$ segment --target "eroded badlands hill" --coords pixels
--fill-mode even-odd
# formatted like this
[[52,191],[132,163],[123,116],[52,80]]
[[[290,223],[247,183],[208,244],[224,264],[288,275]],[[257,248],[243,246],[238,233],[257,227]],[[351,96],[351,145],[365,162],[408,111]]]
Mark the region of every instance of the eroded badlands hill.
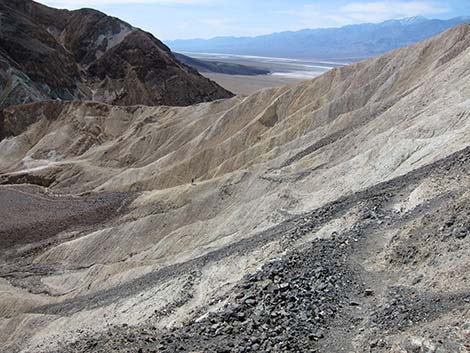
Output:
[[431,40],[347,67],[338,68],[303,84],[262,91],[246,98],[239,97],[187,107],[119,107],[96,103],[44,102],[6,109],[0,119],[2,137],[0,148],[2,216],[1,224],[0,339],[5,350],[29,352],[60,351],[95,352],[135,351],[280,352],[391,352],[410,351],[460,352],[468,351],[469,307],[469,234],[470,57],[470,26],[459,26]]
[[52,9],[30,0],[0,0],[0,12],[2,16],[0,35],[0,108],[25,103],[50,99],[71,100],[93,100],[112,104],[129,105],[141,104],[154,105],[187,105],[229,97],[231,94],[213,82],[201,76],[195,71],[179,62],[165,45],[151,35],[120,20],[91,9],[72,11]]

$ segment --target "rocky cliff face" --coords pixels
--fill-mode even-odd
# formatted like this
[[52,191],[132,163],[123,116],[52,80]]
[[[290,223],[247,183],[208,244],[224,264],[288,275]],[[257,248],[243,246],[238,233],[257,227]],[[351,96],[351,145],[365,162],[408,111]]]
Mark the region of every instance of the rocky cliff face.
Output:
[[91,9],[72,11],[53,9],[28,0],[9,1],[0,0],[1,21],[0,32],[0,108],[29,102],[49,99],[72,100],[93,100],[113,104],[133,105],[137,104],[156,105],[186,105],[230,97],[230,93],[213,82],[203,77],[192,69],[178,62],[167,47],[153,36],[122,21]]
[[245,98],[239,97],[187,107],[113,106],[95,102],[40,102],[5,109],[2,114],[3,136],[0,147],[0,350],[11,352],[125,352],[129,351],[186,352],[464,352],[468,351],[470,267],[470,70],[470,25],[455,28],[431,40],[346,67],[337,68],[301,84],[262,91]]

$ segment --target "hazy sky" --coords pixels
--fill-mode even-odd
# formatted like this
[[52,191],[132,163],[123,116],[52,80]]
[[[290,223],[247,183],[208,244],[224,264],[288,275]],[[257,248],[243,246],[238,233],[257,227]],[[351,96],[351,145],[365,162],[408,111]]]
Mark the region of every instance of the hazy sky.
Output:
[[288,30],[296,30],[306,28],[335,27],[353,23],[378,22],[393,18],[400,18],[420,15],[430,18],[448,18],[465,15],[470,17],[470,0],[450,0],[446,1],[420,0],[368,0],[362,1],[346,0],[191,0],[38,0],[50,6],[73,9],[84,7],[94,8],[125,20],[133,25],[151,32],[159,38],[165,40],[183,38],[206,38],[231,35],[237,36],[256,35]]

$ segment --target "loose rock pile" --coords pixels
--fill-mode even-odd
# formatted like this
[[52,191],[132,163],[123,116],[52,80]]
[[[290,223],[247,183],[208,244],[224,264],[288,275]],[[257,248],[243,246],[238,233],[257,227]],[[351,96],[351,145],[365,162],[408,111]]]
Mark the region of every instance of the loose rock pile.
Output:
[[264,265],[261,270],[247,277],[236,289],[231,303],[226,305],[223,311],[211,314],[184,327],[164,335],[158,348],[161,352],[192,351],[223,352],[279,352],[283,351],[298,352],[315,351],[315,342],[323,337],[329,322],[346,301],[346,296],[354,284],[353,277],[344,264],[345,251],[338,246],[345,240],[339,237],[332,240],[320,240],[313,242],[305,251],[294,251],[283,258],[274,260]]

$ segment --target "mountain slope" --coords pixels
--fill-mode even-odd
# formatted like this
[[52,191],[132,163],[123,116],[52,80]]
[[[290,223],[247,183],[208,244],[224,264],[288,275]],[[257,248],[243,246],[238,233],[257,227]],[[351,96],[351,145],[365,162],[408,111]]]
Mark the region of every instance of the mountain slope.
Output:
[[418,17],[400,20],[392,20],[377,24],[368,24],[352,25],[339,28],[315,29],[309,29],[293,32],[284,32],[254,37],[219,37],[207,40],[199,39],[166,41],[170,48],[175,51],[235,54],[279,57],[333,60],[350,60],[354,61],[384,53],[388,51],[424,40],[440,33],[458,24],[470,22],[469,17],[460,17],[448,20],[430,20]]
[[330,72],[301,84],[262,91],[246,98],[239,97],[188,107],[121,107],[89,102],[42,102],[5,109],[1,115],[0,168],[0,197],[8,202],[0,204],[1,271],[0,276],[0,342],[10,351],[43,352],[52,350],[90,352],[143,351],[253,351],[387,352],[408,350],[465,351],[468,320],[469,219],[470,73],[470,25],[462,25],[424,42]]
[[178,62],[167,47],[153,36],[122,21],[94,10],[87,9],[74,11],[52,9],[29,0],[10,1],[2,0],[0,4],[2,15],[2,30],[0,40],[1,83],[0,108],[34,101],[50,99],[73,100],[93,100],[107,103],[129,105],[140,104],[155,105],[159,104],[174,105],[188,105],[232,96],[231,94],[213,82],[201,76],[194,70]]

